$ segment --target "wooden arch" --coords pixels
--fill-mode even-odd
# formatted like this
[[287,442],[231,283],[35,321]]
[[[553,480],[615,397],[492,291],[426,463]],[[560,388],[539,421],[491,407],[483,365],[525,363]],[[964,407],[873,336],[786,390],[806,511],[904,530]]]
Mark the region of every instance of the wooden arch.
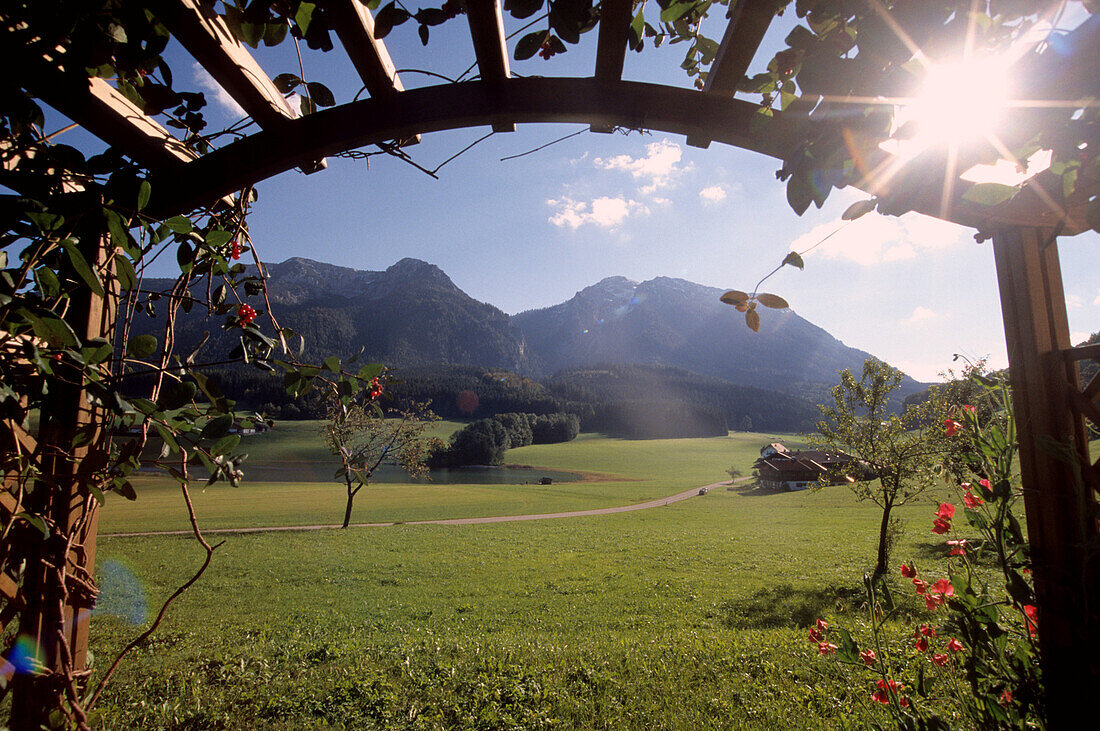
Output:
[[[203,206],[294,166],[310,173],[324,168],[324,157],[366,145],[407,142],[434,131],[484,125],[502,133],[531,122],[587,123],[597,133],[621,128],[661,130],[686,136],[688,144],[704,147],[715,141],[785,159],[817,121],[795,112],[761,116],[759,106],[733,97],[779,7],[776,0],[733,0],[718,52],[703,88],[698,91],[622,80],[634,0],[602,0],[594,74],[584,78],[516,78],[511,73],[500,0],[465,0],[466,18],[481,80],[406,90],[368,9],[358,0],[316,0],[335,20],[335,32],[370,97],[299,118],[255,59],[205,0],[149,0],[145,5],[169,27],[174,38],[239,103],[260,130],[200,157],[103,78],[76,78],[59,70],[62,49],[31,57],[19,41],[28,29],[7,23],[0,9],[0,57],[20,73],[16,83],[149,171],[154,183],[151,210],[165,216]],[[983,209],[965,200],[968,182],[946,178],[944,156],[931,155],[908,164],[903,174],[888,178],[878,173],[896,161],[878,148],[859,150],[864,166],[859,187],[890,202],[893,211],[915,210],[974,227],[993,236],[1022,452],[1021,465],[1039,601],[1043,611],[1041,640],[1052,725],[1072,728],[1079,708],[1091,714],[1088,702],[1100,673],[1099,577],[1086,552],[1098,541],[1095,489],[1100,483],[1100,461],[1091,459],[1084,419],[1100,424],[1100,376],[1081,388],[1076,363],[1084,359],[1100,360],[1100,346],[1071,347],[1055,238],[1085,230],[1081,209],[1089,190],[1066,200],[1050,178],[1036,177],[1023,195],[1004,205]],[[1073,65],[1038,69],[1066,97],[1099,96],[1100,23],[1092,22],[1078,32],[1079,57]],[[0,591],[7,597],[2,620],[20,612],[22,629],[34,634],[54,618],[52,605],[0,575]],[[104,331],[112,303],[89,294],[84,307],[74,308],[74,329],[91,337]],[[87,606],[78,595],[64,610],[77,663],[83,662],[87,644]],[[85,508],[78,476],[71,476],[71,499],[56,507],[59,519],[78,519]],[[80,392],[66,395],[75,425],[95,418]],[[23,719],[35,718],[36,695],[53,690],[32,687],[14,707]],[[94,555],[94,520],[74,562],[90,571]],[[1069,446],[1076,460],[1062,461],[1038,445],[1049,440]],[[7,186],[33,193],[35,180],[5,177]]]

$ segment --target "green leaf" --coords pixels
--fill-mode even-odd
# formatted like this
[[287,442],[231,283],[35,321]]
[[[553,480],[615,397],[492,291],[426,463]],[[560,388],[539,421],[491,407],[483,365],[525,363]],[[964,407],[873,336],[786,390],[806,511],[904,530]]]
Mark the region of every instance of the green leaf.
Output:
[[44,538],[49,538],[49,530],[47,524],[40,516],[24,512],[21,512],[12,517],[16,519],[21,519],[40,531]]
[[781,265],[790,265],[800,269],[804,269],[804,262],[800,254],[794,251],[790,251],[784,259]]
[[672,23],[685,15],[695,8],[696,3],[691,0],[682,0],[679,2],[675,2],[662,10],[660,14],[660,21],[667,23]]
[[411,16],[407,11],[402,8],[397,7],[394,2],[390,2],[379,10],[375,16],[374,23],[375,37],[380,40],[384,38],[388,35],[392,28],[407,21]]
[[195,252],[187,242],[181,242],[176,253],[177,262],[182,272],[186,273],[190,271],[193,265],[195,257]]
[[760,324],[760,318],[755,309],[748,309],[745,313],[747,326],[755,332],[759,332]]
[[131,291],[137,288],[137,275],[128,257],[121,253],[117,253],[114,258],[116,276],[123,291]]
[[981,206],[994,206],[1010,199],[1018,192],[1018,188],[997,183],[980,183],[973,186],[962,195],[964,199]]
[[301,2],[294,19],[301,31],[303,35],[307,34],[312,20],[313,13],[316,7],[313,3],[307,2]]
[[369,381],[381,375],[384,368],[384,366],[380,364],[366,364],[358,372],[356,377],[363,381]]
[[161,389],[157,404],[159,408],[168,411],[177,409],[192,401],[197,391],[196,385],[191,382],[183,382],[170,379],[166,379]]
[[437,26],[449,20],[447,14],[438,8],[424,8],[418,10],[414,17],[421,24],[429,26]]
[[858,661],[859,650],[858,646],[847,629],[842,627],[837,629],[840,640],[837,650],[837,656],[840,660],[853,663]]
[[518,61],[529,59],[537,53],[549,35],[549,31],[545,30],[535,31],[524,36],[517,42],[514,52],[514,59]]
[[326,358],[323,364],[324,369],[334,373],[339,373],[341,369],[341,361],[339,357],[335,356],[331,356]]
[[420,24],[418,27],[418,34],[420,39],[423,46],[427,46],[429,39],[429,30],[428,25],[424,24]]
[[504,9],[517,19],[523,19],[529,17],[539,11],[543,6],[545,0],[505,0],[504,5]]
[[34,275],[40,291],[43,297],[48,298],[57,297],[60,293],[60,282],[52,269],[43,265],[34,271]]
[[788,202],[792,209],[800,216],[806,211],[813,200],[813,185],[808,176],[804,173],[795,173],[789,180],[787,185],[786,194]]
[[148,180],[142,180],[139,186],[137,205],[137,210],[142,210],[147,206],[151,196],[152,187]]
[[190,219],[185,216],[179,215],[168,219],[163,223],[172,231],[181,234],[186,234],[192,231],[193,227]]
[[241,434],[230,434],[218,440],[215,444],[210,447],[211,452],[216,455],[228,455],[239,445],[241,438]]
[[274,77],[272,80],[277,89],[284,94],[288,94],[303,82],[298,76],[290,73],[281,73]]
[[154,335],[148,334],[142,334],[131,339],[127,345],[126,352],[126,357],[137,358],[144,358],[156,352],[158,344],[157,339]]
[[739,304],[745,304],[750,296],[744,292],[736,290],[729,290],[720,297],[720,301],[727,304],[735,306]]
[[220,229],[215,229],[206,234],[205,241],[208,246],[214,248],[219,248],[227,244],[235,237],[233,232]]
[[202,437],[208,439],[220,439],[228,434],[229,430],[233,425],[233,416],[229,414],[224,414],[209,421],[202,429]]
[[331,90],[323,84],[316,82],[308,82],[306,85],[310,95],[317,105],[323,107],[330,107],[336,104],[334,96]]
[[876,199],[870,199],[855,202],[845,210],[841,217],[845,221],[855,220],[876,209],[877,203]]
[[782,297],[773,294],[759,293],[756,299],[762,304],[770,308],[777,309],[784,309],[789,308],[788,302]]
[[104,290],[98,277],[92,269],[76,244],[71,242],[61,243],[74,269],[80,277],[97,296],[104,297]]

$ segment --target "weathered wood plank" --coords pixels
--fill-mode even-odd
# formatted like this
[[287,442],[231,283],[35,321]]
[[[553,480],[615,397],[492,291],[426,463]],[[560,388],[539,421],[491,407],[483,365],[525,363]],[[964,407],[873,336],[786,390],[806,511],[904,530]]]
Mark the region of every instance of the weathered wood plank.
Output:
[[[509,57],[503,26],[502,10],[499,0],[467,0],[466,4],[469,27],[481,80],[492,83],[500,83],[510,78]],[[498,121],[491,124],[493,130],[497,132],[515,132],[515,123]]]

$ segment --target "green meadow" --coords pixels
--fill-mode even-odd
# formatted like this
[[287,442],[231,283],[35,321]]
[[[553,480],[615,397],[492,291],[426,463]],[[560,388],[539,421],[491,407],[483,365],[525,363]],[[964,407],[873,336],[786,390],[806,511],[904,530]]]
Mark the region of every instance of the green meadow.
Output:
[[[860,580],[873,561],[879,515],[870,503],[858,503],[844,486],[802,493],[762,494],[737,486],[659,508],[611,515],[472,525],[414,525],[210,536],[222,543],[206,576],[174,604],[160,630],[125,661],[101,703],[99,721],[103,728],[596,729],[854,728],[887,719],[870,699],[870,681],[816,657],[805,630],[820,615],[857,629],[862,621]],[[632,504],[723,480],[731,464],[748,474],[760,447],[778,435],[735,433],[721,438],[632,441],[585,434],[572,443],[511,449],[505,461],[587,474],[586,481],[550,485],[372,485],[359,494],[353,521],[384,522],[564,511]],[[198,567],[204,554],[191,537],[102,537],[96,557],[104,593],[92,623],[96,671],[148,623],[162,601]],[[335,523],[343,513],[340,484],[275,482],[211,487],[194,498],[204,528]],[[103,533],[187,527],[178,489],[150,477],[134,503],[112,498],[101,512]],[[306,423],[242,441],[251,461],[330,458]],[[931,566],[945,552],[929,531],[934,495],[900,511],[907,527],[894,556]]]

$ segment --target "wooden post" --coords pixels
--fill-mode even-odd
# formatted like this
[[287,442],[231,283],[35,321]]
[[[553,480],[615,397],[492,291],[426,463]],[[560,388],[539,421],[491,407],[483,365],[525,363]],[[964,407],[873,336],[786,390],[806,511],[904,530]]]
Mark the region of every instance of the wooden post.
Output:
[[[1087,557],[1097,542],[1096,503],[1091,490],[1080,477],[1080,464],[1088,465],[1088,447],[1083,420],[1071,410],[1071,391],[1077,388],[1077,367],[1061,356],[1071,345],[1055,234],[1048,229],[1009,227],[994,233],[993,241],[1010,367],[1010,375],[1020,448],[1020,466],[1039,617],[1039,636],[1046,705],[1051,729],[1079,728],[1080,719],[1091,717],[1100,661],[1096,612],[1088,609],[1099,599],[1096,564]],[[1054,445],[1064,445],[1060,457]],[[1085,460],[1074,466],[1073,459]]]
[[[35,644],[47,672],[42,675],[15,675],[12,690],[11,728],[37,728],[50,723],[50,714],[59,710],[68,692],[82,692],[86,675],[89,621],[96,594],[92,585],[96,540],[98,505],[87,487],[88,473],[96,461],[94,452],[101,444],[103,413],[90,403],[78,369],[61,364],[51,382],[48,401],[42,410],[37,449],[43,475],[28,498],[33,510],[49,516],[56,525],[49,538],[31,544],[25,549],[26,566],[21,591],[24,603],[18,632]],[[116,294],[108,277],[104,277],[105,297],[101,297],[81,285],[73,294],[67,320],[82,340],[107,336],[112,332]],[[85,230],[82,241],[88,261],[100,271],[109,270],[110,253],[106,247],[107,237],[97,229]],[[84,446],[72,447],[77,431],[85,431]],[[66,688],[64,672],[70,671],[76,680],[73,688]],[[63,585],[58,581],[57,566],[66,568],[66,580]]]

